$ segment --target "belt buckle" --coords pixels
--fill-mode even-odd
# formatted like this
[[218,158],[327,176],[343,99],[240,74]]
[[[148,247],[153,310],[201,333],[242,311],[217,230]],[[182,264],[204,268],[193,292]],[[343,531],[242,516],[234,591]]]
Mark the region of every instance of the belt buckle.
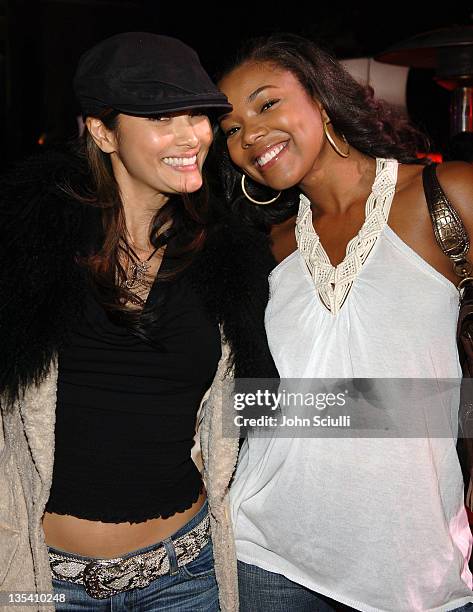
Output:
[[[96,599],[104,599],[132,588],[136,585],[134,579],[136,575],[134,572],[137,564],[133,562],[133,558],[127,559],[115,558],[117,559],[102,559],[93,561],[86,565],[83,572],[83,584],[86,591],[90,596]],[[125,583],[122,582],[125,578]]]

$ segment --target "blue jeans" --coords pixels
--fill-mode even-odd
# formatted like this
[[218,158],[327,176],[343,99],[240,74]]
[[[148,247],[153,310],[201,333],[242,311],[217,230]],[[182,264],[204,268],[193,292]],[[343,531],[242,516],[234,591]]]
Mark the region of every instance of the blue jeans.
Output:
[[[267,571],[259,567],[238,561],[238,575],[240,598],[240,612],[345,612],[353,609],[294,582],[279,574]],[[464,612],[473,611],[473,604],[469,603],[451,612]]]
[[[176,563],[175,551],[172,540],[185,534],[203,519],[208,511],[207,501],[195,516],[172,536],[164,540],[170,561],[170,573],[158,578],[142,589],[137,588],[114,595],[105,599],[96,599],[89,596],[82,585],[60,580],[53,579],[53,589],[55,594],[65,594],[65,603],[55,603],[57,612],[202,612],[216,612],[220,610],[218,602],[218,590],[214,570],[214,563],[211,539],[203,548],[197,558],[184,566],[178,567]],[[125,555],[147,552],[156,545],[151,545]],[[67,556],[67,552],[49,547],[49,550]]]

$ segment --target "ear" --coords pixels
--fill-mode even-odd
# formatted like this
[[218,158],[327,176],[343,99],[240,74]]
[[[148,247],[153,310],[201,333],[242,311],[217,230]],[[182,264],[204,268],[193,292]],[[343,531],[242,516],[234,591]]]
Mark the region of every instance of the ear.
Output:
[[86,117],[86,126],[94,141],[101,150],[106,153],[112,153],[116,151],[117,147],[117,140],[115,132],[108,129],[100,119],[93,117]]
[[330,119],[325,109],[322,104],[322,103],[317,100],[316,99],[316,104],[320,112],[323,123],[330,122]]

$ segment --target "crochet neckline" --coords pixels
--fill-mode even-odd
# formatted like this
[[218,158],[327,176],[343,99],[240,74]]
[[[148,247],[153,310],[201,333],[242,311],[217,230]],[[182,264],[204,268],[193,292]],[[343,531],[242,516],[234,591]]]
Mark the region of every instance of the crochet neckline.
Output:
[[387,222],[388,217],[395,190],[397,179],[398,163],[395,159],[376,158],[376,175],[369,195],[365,205],[365,219],[358,233],[348,242],[343,260],[338,265],[333,266],[327,254],[313,225],[311,203],[305,195],[301,194],[295,232],[298,248],[304,260],[315,285],[316,290],[323,305],[333,315],[337,314],[347,298],[353,283],[359,274],[363,265]]

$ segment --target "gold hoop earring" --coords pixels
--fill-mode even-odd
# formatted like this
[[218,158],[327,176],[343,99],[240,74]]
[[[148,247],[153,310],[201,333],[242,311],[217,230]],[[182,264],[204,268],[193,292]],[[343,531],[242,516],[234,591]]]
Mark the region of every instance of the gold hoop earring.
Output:
[[335,142],[328,130],[327,125],[332,122],[329,118],[323,122],[323,127],[325,135],[330,144],[337,154],[346,159],[349,155],[350,146],[344,134],[340,134],[342,139],[347,146],[347,151],[346,153],[341,150]]
[[244,173],[242,176],[241,183],[241,187],[244,194],[246,198],[255,204],[260,205],[265,205],[270,204],[276,201],[280,196],[282,192],[280,191],[277,196],[269,200],[265,201],[258,201],[251,197],[250,196],[247,191],[245,186],[245,182],[246,176]]

